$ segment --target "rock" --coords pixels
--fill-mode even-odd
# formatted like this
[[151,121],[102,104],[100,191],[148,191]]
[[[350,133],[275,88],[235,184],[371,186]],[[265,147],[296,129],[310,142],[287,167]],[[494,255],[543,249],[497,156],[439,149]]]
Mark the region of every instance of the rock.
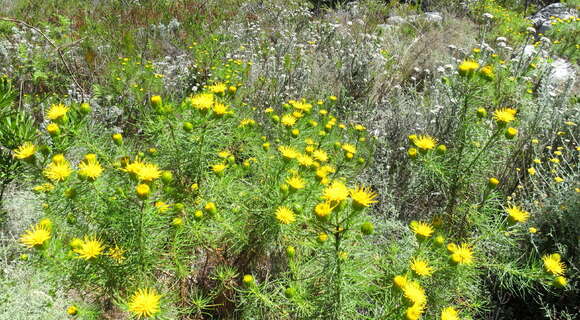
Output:
[[570,86],[570,82],[574,82],[576,77],[575,72],[574,66],[564,59],[559,58],[550,64],[550,71],[548,75],[545,80],[545,84],[547,87],[549,93],[553,96],[559,95],[564,92],[566,88]]
[[380,31],[382,33],[386,33],[393,32],[395,30],[396,26],[388,24],[381,24],[377,25],[377,27]]
[[441,23],[443,20],[441,13],[437,12],[425,12],[423,16],[426,21],[434,23]]
[[392,16],[387,19],[387,24],[394,25],[398,25],[403,24],[408,22],[408,20],[400,16]]
[[532,22],[538,33],[544,34],[548,30],[551,28],[551,22],[559,18],[563,20],[568,18],[577,16],[577,10],[573,8],[569,8],[566,4],[560,3],[555,3],[547,6],[543,8],[529,18]]

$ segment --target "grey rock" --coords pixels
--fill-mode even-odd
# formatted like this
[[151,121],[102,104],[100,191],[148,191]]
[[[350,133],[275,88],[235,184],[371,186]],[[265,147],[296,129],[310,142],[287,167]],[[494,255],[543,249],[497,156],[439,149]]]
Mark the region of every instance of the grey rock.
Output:
[[560,3],[555,3],[547,6],[543,8],[529,18],[532,22],[538,33],[542,33],[543,34],[551,28],[551,22],[557,18],[562,19],[567,19],[571,17],[576,17],[578,13],[576,9],[568,7],[566,4]]

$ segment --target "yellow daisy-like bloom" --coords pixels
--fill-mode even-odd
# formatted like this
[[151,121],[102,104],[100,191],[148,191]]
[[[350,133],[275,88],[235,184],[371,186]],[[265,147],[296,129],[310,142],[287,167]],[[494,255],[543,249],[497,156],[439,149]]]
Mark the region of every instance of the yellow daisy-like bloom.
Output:
[[290,209],[284,206],[279,206],[281,207],[278,207],[275,214],[276,218],[280,223],[285,224],[289,224],[295,221],[295,216],[294,212]]
[[141,181],[147,182],[151,182],[157,179],[161,176],[161,172],[157,166],[158,165],[152,164],[142,164],[138,170],[136,174],[137,174],[137,178]]
[[479,71],[482,77],[487,80],[493,80],[495,77],[495,75],[493,71],[493,67],[489,65],[481,68]]
[[286,115],[283,115],[280,121],[281,121],[282,125],[283,125],[286,127],[291,127],[295,125],[297,120],[293,115],[289,114],[284,114]]
[[418,236],[422,238],[428,238],[432,235],[434,231],[433,227],[429,224],[424,222],[416,221],[411,221],[410,226],[411,230]]
[[328,175],[329,174],[335,172],[335,171],[334,167],[327,165],[326,165],[319,167],[316,171],[316,177],[320,179],[323,179],[327,177]]
[[40,192],[48,192],[54,190],[54,185],[50,183],[43,183],[43,184],[33,187],[33,191]]
[[378,194],[374,192],[369,188],[365,187],[358,187],[350,190],[350,195],[353,201],[353,205],[357,208],[361,209],[367,207],[368,207],[372,204],[378,202],[373,198],[376,198]]
[[554,275],[563,275],[565,272],[566,268],[565,264],[561,261],[561,256],[557,253],[553,253],[555,254],[544,255],[542,258],[544,269],[548,272]]
[[334,207],[331,202],[327,201],[320,203],[315,206],[314,211],[317,217],[323,219],[329,216],[334,208]]
[[455,246],[454,250],[451,256],[451,259],[454,263],[459,264],[472,264],[473,260],[473,252],[471,248],[468,244],[462,243],[461,245],[457,246]]
[[425,304],[427,299],[426,295],[425,294],[425,290],[421,287],[419,283],[414,281],[407,281],[403,288],[402,288],[404,296],[409,301],[414,304]]
[[452,307],[445,307],[441,312],[441,320],[460,320],[458,312]]
[[308,103],[307,103],[304,101],[297,101],[291,100],[290,99],[289,104],[296,109],[301,111],[308,112],[313,108],[312,104]]
[[131,174],[135,176],[136,177],[139,171],[144,167],[145,163],[144,163],[138,158],[136,158],[135,161],[132,162],[127,164],[123,170],[122,168],[122,170]]
[[433,271],[433,268],[429,266],[427,262],[423,260],[413,258],[410,265],[410,269],[414,271],[417,275],[422,276],[428,276],[432,275]]
[[297,158],[296,159],[299,164],[300,165],[304,167],[312,167],[314,164],[315,166],[314,160],[313,158],[305,154],[298,154]]
[[295,159],[299,154],[294,148],[286,146],[280,146],[279,148],[278,146],[278,151],[281,153],[282,157],[288,160],[293,159]]
[[218,163],[220,164],[215,164],[211,166],[212,171],[217,174],[221,174],[227,167],[227,165],[223,163]]
[[156,201],[154,204],[154,205],[159,213],[164,213],[168,211],[171,207],[171,205],[166,203],[162,201]]
[[219,116],[223,116],[228,114],[232,114],[234,112],[230,110],[229,111],[229,106],[225,105],[226,104],[218,103],[217,102],[213,105],[212,109],[215,115]]
[[214,95],[210,93],[202,93],[193,96],[189,98],[189,101],[193,108],[200,110],[207,110],[211,109],[214,103]]
[[504,210],[508,214],[508,218],[510,222],[515,223],[521,222],[522,223],[528,220],[530,214],[517,206],[511,206]]
[[49,119],[53,121],[58,121],[64,119],[64,118],[69,110],[70,109],[62,104],[52,104],[47,113],[48,120]]
[[25,142],[20,146],[16,149],[14,151],[13,157],[17,159],[24,160],[33,157],[36,152],[36,146],[30,142]]
[[408,308],[405,312],[405,318],[408,320],[419,320],[424,312],[425,310],[425,304],[413,304],[412,306]]
[[517,112],[515,109],[509,108],[503,108],[496,110],[493,112],[493,116],[496,121],[501,124],[506,124],[515,120],[516,118],[515,116]]
[[341,149],[348,153],[355,154],[356,154],[357,150],[355,145],[354,147],[354,145],[345,143],[346,144],[342,144]]
[[76,306],[72,305],[73,306],[69,306],[66,310],[67,314],[72,315],[72,316],[77,315],[78,311],[78,308]]
[[137,195],[141,198],[146,198],[149,194],[151,190],[149,186],[146,184],[138,184],[136,187],[136,191]]
[[45,176],[49,179],[53,181],[64,181],[72,172],[70,165],[66,159],[58,157],[56,161],[50,162],[43,172]]
[[87,178],[94,181],[95,180],[102,174],[103,170],[103,169],[100,164],[96,160],[92,159],[90,160],[82,161],[79,165],[79,167],[78,174],[83,177]]
[[103,253],[104,247],[101,242],[94,237],[90,238],[85,236],[84,240],[80,246],[73,251],[80,255],[78,257],[85,260],[89,260],[95,258]]
[[49,240],[51,235],[50,228],[46,225],[37,224],[30,229],[25,232],[20,238],[20,242],[24,244],[26,247],[31,248],[35,246],[40,246],[44,244],[48,240]]
[[139,289],[133,294],[128,303],[128,310],[135,315],[140,318],[146,318],[156,315],[160,310],[160,303],[161,295],[157,294],[157,291],[154,289],[144,288],[146,289]]
[[468,60],[460,63],[458,67],[458,72],[462,75],[469,75],[476,71],[480,66],[479,63],[478,63],[474,61]]
[[223,94],[227,90],[227,86],[223,83],[220,82],[213,85],[208,86],[208,90],[213,93],[218,94]]
[[324,189],[322,198],[328,201],[340,202],[347,199],[350,193],[350,191],[346,185],[342,182],[338,180],[334,180],[331,185]]
[[528,174],[533,175],[537,174],[536,173],[536,169],[532,167],[531,167],[527,169]]
[[301,189],[303,189],[305,186],[305,181],[300,176],[296,175],[289,177],[284,181],[295,191]]
[[118,263],[122,263],[125,259],[125,255],[124,257],[125,250],[115,245],[115,247],[111,247],[107,252],[108,257],[109,256]]
[[60,127],[55,123],[49,123],[46,127],[47,132],[52,136],[56,135],[60,133]]
[[252,126],[256,124],[256,121],[252,119],[242,119],[239,124],[239,127],[242,128],[249,126],[251,127]]
[[407,277],[403,275],[398,275],[394,277],[393,280],[394,285],[400,289],[403,289],[407,283],[408,281]]
[[418,148],[423,151],[428,150],[435,148],[437,141],[435,138],[428,135],[420,135],[413,139],[413,141],[414,145]]
[[318,149],[313,151],[312,155],[314,158],[315,159],[321,162],[327,162],[329,158],[327,153],[323,150],[322,149]]

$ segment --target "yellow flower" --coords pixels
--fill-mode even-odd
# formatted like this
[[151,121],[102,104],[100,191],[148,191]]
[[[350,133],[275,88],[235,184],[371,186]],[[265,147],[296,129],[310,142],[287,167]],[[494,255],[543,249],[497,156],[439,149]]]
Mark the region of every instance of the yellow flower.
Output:
[[286,114],[282,116],[281,121],[282,125],[283,125],[286,127],[290,127],[294,126],[297,120],[293,115],[289,114]]
[[554,286],[562,288],[562,287],[566,287],[568,283],[568,281],[565,277],[561,276],[558,276],[554,278],[553,284]]
[[94,159],[83,161],[79,164],[79,168],[78,172],[80,176],[87,178],[94,181],[95,180],[102,174],[103,170],[103,169],[99,163]]
[[70,315],[74,316],[75,315],[78,313],[78,310],[76,306],[72,305],[70,306],[66,309],[67,314]]
[[556,183],[560,183],[565,181],[566,180],[560,177],[555,177],[554,180]]
[[323,149],[313,150],[312,156],[315,157],[313,158],[321,162],[327,162],[329,158],[328,159],[328,155]]
[[155,164],[143,164],[141,165],[140,165],[136,173],[137,177],[140,181],[147,182],[151,182],[160,177],[161,176],[161,172]]
[[299,165],[306,167],[310,167],[314,165],[314,161],[313,158],[305,154],[298,154],[296,160],[298,161]]
[[217,174],[221,174],[227,167],[227,165],[223,163],[218,163],[220,164],[215,164],[211,166],[212,171]]
[[493,113],[494,118],[498,123],[502,124],[506,124],[515,120],[516,118],[515,116],[517,112],[515,109],[509,108],[500,108],[502,109],[495,110]]
[[208,86],[208,90],[213,93],[220,94],[224,94],[227,88],[227,87],[224,83],[220,82],[216,83],[216,84]]
[[319,203],[315,206],[314,211],[317,217],[323,219],[329,216],[332,211],[334,207],[331,202],[327,201]]
[[409,148],[407,151],[407,155],[411,158],[415,158],[417,156],[418,152],[416,148]]
[[322,198],[328,201],[340,202],[347,199],[350,192],[347,186],[339,180],[334,180],[332,184],[324,189]]
[[479,71],[482,77],[487,80],[493,80],[495,76],[493,71],[493,67],[489,65],[482,67]]
[[155,106],[160,105],[162,104],[162,100],[161,96],[157,95],[155,95],[151,97],[150,100],[152,104],[153,105]]
[[508,219],[513,223],[521,222],[522,223],[528,220],[528,219],[530,215],[528,212],[522,210],[517,206],[511,206],[504,210],[508,215]]
[[542,258],[544,266],[544,269],[548,272],[554,275],[563,275],[565,272],[566,268],[565,264],[561,261],[561,256],[557,253],[553,253],[555,254],[544,255]]
[[49,123],[46,128],[47,132],[52,136],[56,135],[60,133],[60,129],[58,125],[59,124],[53,123]]
[[407,283],[407,277],[403,275],[398,275],[393,278],[393,282],[397,288],[398,287],[399,289],[403,289]]
[[473,252],[471,248],[468,244],[462,243],[461,245],[457,246],[455,246],[454,250],[451,256],[451,259],[454,263],[459,264],[472,264],[473,260]]
[[230,108],[228,106],[221,103],[217,103],[217,102],[213,105],[212,109],[215,115],[219,116],[223,116],[228,114],[232,114],[234,112],[228,109]]
[[411,221],[410,225],[411,229],[418,237],[423,238],[427,238],[431,236],[433,234],[434,230],[430,224],[423,222],[415,221]]
[[279,148],[278,146],[278,151],[281,153],[282,157],[288,160],[291,159],[295,159],[299,154],[294,148],[285,146],[280,146]]
[[154,205],[159,213],[164,213],[168,211],[171,207],[171,205],[166,203],[162,201],[156,201],[154,204]]
[[115,246],[108,249],[107,255],[109,256],[118,263],[120,263],[124,261],[125,259],[124,255],[125,251],[126,250],[124,250],[116,245]]
[[345,143],[346,144],[342,144],[341,148],[347,153],[356,154],[357,151],[356,146],[355,146],[351,144]]
[[59,121],[65,119],[66,114],[69,110],[70,109],[62,104],[52,104],[47,113],[48,120],[49,119],[53,121]]
[[468,60],[461,62],[458,67],[458,70],[461,75],[469,75],[476,71],[480,66],[477,62]]
[[104,248],[101,242],[94,237],[90,238],[86,236],[79,247],[73,250],[78,254],[80,259],[89,260],[95,258],[103,253]]
[[30,229],[25,232],[20,238],[20,242],[24,244],[26,247],[31,248],[35,246],[39,246],[43,245],[46,241],[50,239],[51,234],[50,229],[47,225],[43,224],[37,224]]
[[301,189],[303,189],[305,186],[305,181],[300,176],[296,175],[289,177],[284,181],[295,191]]
[[313,108],[312,104],[308,103],[307,103],[304,101],[296,101],[293,100],[289,101],[289,104],[296,109],[301,111],[308,112]]
[[33,191],[40,192],[48,192],[54,190],[54,185],[50,183],[43,183],[43,184],[33,187]]
[[24,160],[33,157],[36,152],[36,146],[30,142],[25,142],[20,146],[16,149],[14,151],[13,157],[17,159]]
[[289,224],[295,221],[295,216],[294,212],[290,209],[284,206],[279,206],[281,207],[278,207],[275,214],[276,218],[280,223],[285,224]]
[[[51,163],[50,162],[43,172],[45,176],[49,179],[53,181],[64,181],[72,172],[70,165],[66,159],[61,155],[56,155]],[[56,162],[55,160],[56,157]]]
[[365,207],[369,207],[372,203],[376,203],[377,201],[372,199],[377,198],[377,193],[372,191],[370,188],[364,187],[359,187],[350,190],[350,195],[353,201],[353,205],[357,208],[361,209]]
[[424,151],[432,149],[436,146],[437,142],[438,141],[434,138],[428,135],[420,135],[413,139],[413,144],[421,150]]
[[425,304],[423,303],[415,303],[405,311],[405,316],[407,320],[419,320],[424,312],[425,310]]
[[193,96],[189,98],[189,102],[193,108],[204,111],[204,110],[208,110],[213,107],[214,101],[214,95],[210,93],[202,93]]
[[407,281],[403,288],[402,288],[404,296],[409,301],[414,304],[424,305],[426,302],[427,298],[425,294],[425,290],[420,286],[420,284],[414,281]]
[[150,194],[150,187],[146,184],[138,184],[136,187],[136,192],[139,198],[144,199]]
[[527,172],[531,175],[535,175],[536,173],[536,172],[535,168],[531,167],[527,169]]
[[414,271],[417,275],[422,276],[428,276],[432,275],[433,271],[433,268],[429,266],[427,262],[426,261],[413,258],[412,263],[411,261],[410,269]]
[[252,119],[242,119],[239,124],[239,127],[243,128],[247,126],[251,126],[250,127],[256,124],[256,121]]
[[460,320],[458,312],[452,307],[445,307],[441,312],[441,320]]
[[537,228],[533,227],[531,227],[528,229],[529,233],[533,234],[537,233],[538,229],[537,231]]
[[154,289],[144,288],[146,289],[139,289],[134,293],[130,299],[127,305],[129,311],[135,315],[140,318],[145,317],[145,318],[153,316],[160,311],[160,303],[161,295],[157,294],[157,291]]

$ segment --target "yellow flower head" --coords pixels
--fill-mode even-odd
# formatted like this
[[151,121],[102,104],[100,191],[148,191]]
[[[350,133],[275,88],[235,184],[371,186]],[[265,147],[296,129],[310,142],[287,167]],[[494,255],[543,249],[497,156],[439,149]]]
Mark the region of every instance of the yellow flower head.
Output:
[[420,135],[413,139],[413,141],[414,145],[418,148],[423,151],[430,150],[436,147],[437,141],[435,138],[428,135]]
[[482,67],[479,71],[482,77],[487,80],[493,80],[495,76],[494,72],[493,71],[493,67],[489,65]]
[[103,253],[104,247],[101,242],[94,237],[90,238],[85,236],[84,240],[80,246],[73,250],[79,255],[78,257],[85,260],[89,260],[95,258]]
[[115,245],[115,247],[112,247],[108,249],[107,254],[109,256],[118,263],[120,263],[124,261],[125,259],[125,255],[124,257],[125,250]]
[[452,307],[445,307],[441,312],[441,320],[460,320],[458,312]]
[[424,303],[418,304],[420,303],[415,303],[405,311],[405,318],[408,320],[419,320],[424,312],[425,310],[425,305]]
[[338,180],[334,180],[331,185],[324,189],[322,198],[328,201],[340,202],[347,199],[350,193],[350,191],[346,185],[342,182]]
[[292,177],[288,177],[285,181],[294,191],[301,189],[303,189],[305,186],[305,181],[301,177],[297,175],[293,175]]
[[411,229],[418,237],[423,238],[428,238],[432,235],[434,231],[433,227],[429,224],[424,222],[417,221],[413,221],[409,224]]
[[350,195],[356,208],[360,208],[369,207],[373,203],[378,202],[373,198],[376,198],[378,194],[367,187],[359,187],[350,190]]
[[223,172],[227,167],[227,165],[223,163],[219,163],[211,166],[211,169],[214,173],[219,174],[223,173]]
[[296,101],[292,100],[288,102],[290,103],[289,104],[296,109],[305,112],[309,112],[312,108],[313,107],[312,104],[308,103],[307,103],[304,101]]
[[548,272],[554,275],[563,275],[565,272],[566,268],[565,264],[561,261],[561,256],[557,253],[553,253],[555,254],[543,255],[542,260],[544,265],[544,269]]
[[296,159],[301,166],[306,167],[310,167],[314,165],[314,159],[311,157],[305,154],[298,154],[296,158]]
[[36,151],[36,146],[30,142],[26,142],[20,146],[16,149],[14,151],[13,157],[17,159],[24,160],[33,157]]
[[356,146],[355,146],[351,144],[345,143],[346,144],[342,144],[341,148],[347,153],[356,154],[357,151]]
[[149,186],[146,184],[138,184],[136,187],[136,191],[137,195],[141,198],[146,198],[149,194],[151,190]]
[[421,305],[426,303],[427,298],[425,294],[425,290],[421,287],[419,283],[414,281],[407,281],[403,288],[402,288],[404,296],[409,301],[414,304],[419,304]]
[[515,120],[516,118],[515,116],[517,112],[515,109],[509,108],[500,108],[502,109],[498,109],[493,112],[493,116],[496,121],[501,124],[506,124]]
[[477,62],[469,60],[468,60],[461,62],[458,67],[458,72],[462,75],[469,75],[476,71],[480,66]]
[[457,245],[453,248],[453,252],[451,256],[451,259],[454,263],[459,264],[472,264],[473,262],[473,252],[471,248],[472,247],[467,244],[463,243],[461,245],[457,246]]
[[37,224],[30,229],[25,232],[20,238],[20,242],[29,248],[31,248],[35,246],[39,246],[43,245],[46,241],[50,239],[51,234],[50,229],[47,225],[43,224]]
[[215,115],[218,116],[222,116],[233,113],[233,111],[231,111],[227,105],[220,103],[217,102],[213,105],[212,109]]
[[208,90],[213,93],[218,94],[223,94],[227,90],[227,86],[223,83],[221,82],[216,83],[216,84],[208,86]]
[[78,174],[83,177],[93,180],[97,179],[102,173],[103,169],[100,164],[95,160],[97,159],[90,159],[92,160],[88,160],[82,161],[79,165],[79,167]]
[[56,155],[51,163],[50,162],[43,172],[45,176],[49,179],[53,181],[64,181],[72,172],[70,165],[66,159],[61,155]]
[[419,259],[414,258],[411,262],[410,269],[414,271],[417,275],[422,276],[428,276],[432,275],[433,271],[433,268],[429,266],[427,262]]
[[286,127],[290,127],[294,126],[297,120],[293,115],[289,114],[284,114],[286,115],[283,115],[280,121],[281,121],[282,125],[283,125]]
[[327,162],[329,158],[327,153],[323,150],[322,149],[318,149],[313,151],[312,155],[314,158],[315,159],[321,162]]
[[508,219],[513,223],[523,222],[527,221],[530,215],[528,212],[524,211],[520,208],[517,206],[511,206],[506,209],[505,210],[508,215]]
[[407,283],[408,280],[406,276],[402,275],[398,275],[394,277],[393,280],[394,285],[400,289],[403,289]]
[[281,154],[283,158],[288,160],[291,159],[295,159],[299,154],[294,148],[286,146],[281,146],[277,148],[279,149],[278,150]]
[[140,181],[147,182],[151,182],[157,179],[161,176],[161,172],[157,166],[158,165],[152,164],[141,164],[138,168],[137,172],[136,173],[137,177]]
[[47,113],[48,120],[49,119],[53,121],[58,121],[64,119],[64,118],[69,110],[70,109],[62,104],[52,104]]
[[202,93],[193,96],[189,98],[189,101],[192,107],[199,110],[203,110],[202,111],[211,109],[214,103],[214,95],[210,93]]
[[290,209],[284,206],[280,206],[276,211],[275,216],[278,221],[283,224],[289,224],[295,221],[295,216],[294,212]]
[[144,288],[146,289],[139,289],[133,294],[128,303],[128,310],[132,313],[139,318],[146,318],[156,315],[160,310],[160,303],[161,295],[157,294],[157,291],[154,289]]
[[334,207],[331,202],[327,201],[319,203],[315,206],[314,211],[317,217],[324,219],[325,218],[329,216],[334,208]]

